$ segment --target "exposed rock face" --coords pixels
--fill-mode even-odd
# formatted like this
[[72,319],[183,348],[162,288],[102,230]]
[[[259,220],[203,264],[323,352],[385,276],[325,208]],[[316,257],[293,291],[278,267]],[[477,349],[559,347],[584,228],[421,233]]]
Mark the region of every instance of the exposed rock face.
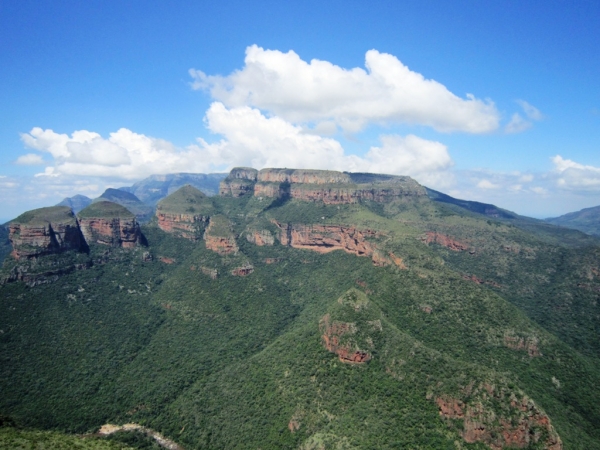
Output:
[[356,325],[351,323],[332,321],[330,315],[326,314],[320,321],[319,326],[322,336],[322,341],[325,348],[329,351],[338,355],[341,362],[358,364],[367,362],[371,359],[371,355],[367,352],[357,349],[351,347],[349,343],[343,343],[341,338],[345,335],[351,335],[356,333]]
[[192,186],[186,185],[162,200],[158,204],[156,212],[156,216],[158,220],[158,226],[164,231],[194,241],[202,239],[202,235],[210,216],[213,212],[212,202],[202,192]]
[[243,167],[239,167],[231,170],[230,174],[225,179],[220,182],[219,189],[219,195],[223,196],[240,197],[254,192],[254,187],[257,177],[258,172],[256,169]]
[[93,203],[84,209],[79,214],[79,221],[82,233],[89,244],[96,243],[114,247],[131,248],[141,245],[144,241],[140,227],[134,215],[124,207],[118,204],[106,201]]
[[274,241],[275,241],[274,237],[269,230],[250,230],[246,232],[246,237],[247,241],[259,246],[270,246],[274,245]]
[[323,184],[338,183],[351,183],[352,181],[349,175],[341,172],[322,170],[285,169],[273,169],[272,168],[259,170],[257,180],[260,182],[283,183]]
[[311,225],[291,224],[283,225],[275,223],[280,229],[280,240],[282,244],[295,248],[308,249],[322,253],[328,253],[328,252],[341,249],[349,253],[355,254],[359,256],[371,256],[374,251],[374,246],[365,239],[368,237],[377,237],[377,232],[370,230],[358,230],[352,227],[348,227],[339,225]]
[[435,243],[454,251],[463,251],[468,250],[469,246],[468,245],[450,237],[445,235],[434,232],[427,232],[425,237],[422,238],[422,241],[428,244]]
[[18,260],[22,260],[50,254],[59,253],[70,250],[83,251],[86,246],[77,221],[70,208],[63,205],[33,210],[23,214],[9,224],[9,239],[13,248],[11,255]]
[[364,200],[379,202],[386,202],[401,198],[426,198],[427,194],[425,189],[409,177],[370,174],[348,173],[320,170],[282,169],[262,169],[257,174],[246,168],[236,168],[221,184],[220,195],[238,197],[253,192],[255,197],[280,198],[290,198],[313,202],[317,201],[329,204],[337,204],[354,203]]
[[[562,450],[562,441],[551,424],[547,415],[537,408],[533,401],[524,396],[519,399],[514,393],[507,399],[503,392],[499,392],[493,386],[485,385],[488,394],[471,401],[467,404],[460,400],[449,396],[441,396],[436,398],[440,416],[445,419],[459,419],[463,421],[462,438],[468,443],[482,442],[494,450],[499,450],[506,447],[515,448],[524,448],[537,443],[542,439],[544,448],[554,450]],[[485,406],[486,402],[481,399],[490,397],[494,398],[496,402],[510,401],[509,406],[505,409],[500,417],[492,410]]]
[[541,356],[538,345],[538,339],[534,337],[527,337],[527,338],[516,336],[504,335],[504,343],[506,347],[516,350],[526,351],[530,357],[536,357]]
[[187,214],[164,213],[157,210],[156,214],[159,228],[166,232],[194,241],[201,239],[202,235],[198,232],[209,220],[208,216],[201,215]]
[[376,244],[367,240],[367,238],[377,239],[381,234],[372,230],[359,230],[353,227],[338,225],[318,225],[284,224],[273,222],[280,230],[280,242],[284,245],[295,248],[312,250],[321,253],[326,253],[336,250],[343,250],[354,255],[371,257],[373,264],[379,266],[394,264],[403,269],[407,268],[401,259],[391,253],[387,256],[377,249]]
[[206,248],[215,252],[223,256],[237,253],[239,249],[234,236],[231,231],[228,219],[223,216],[215,216],[210,219],[209,224],[204,234],[204,237]]
[[114,247],[132,248],[142,244],[142,236],[140,228],[135,218],[128,219],[118,218],[109,219],[105,218],[82,218],[80,224],[83,235],[88,243],[97,243]]
[[246,276],[250,274],[254,271],[254,267],[250,264],[246,264],[246,265],[239,267],[236,268],[232,270],[231,274],[235,276]]

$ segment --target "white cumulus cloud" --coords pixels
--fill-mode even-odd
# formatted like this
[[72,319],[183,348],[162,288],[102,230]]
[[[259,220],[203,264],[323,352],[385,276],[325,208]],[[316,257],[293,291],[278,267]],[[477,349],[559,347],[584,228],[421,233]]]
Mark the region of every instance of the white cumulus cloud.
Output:
[[346,131],[357,132],[370,123],[394,122],[426,125],[443,132],[460,131],[471,133],[484,133],[498,129],[499,113],[492,102],[480,100],[469,94],[462,98],[452,93],[442,84],[411,70],[394,56],[373,50],[367,52],[365,58],[366,70],[359,68],[345,69],[329,62],[314,59],[309,62],[303,61],[293,50],[286,53],[275,50],[266,50],[254,45],[247,48],[244,67],[227,76],[207,75],[200,70],[190,69],[194,88],[209,90],[213,98],[231,108],[249,106],[271,113],[293,123],[318,123],[322,121],[332,121]]
[[588,165],[584,165],[562,157],[559,154],[551,158],[555,168],[555,172],[557,176],[557,183],[560,188],[573,190],[592,191],[600,191],[600,167]]
[[18,158],[15,162],[16,164],[21,165],[43,165],[44,161],[41,155],[32,153],[24,155],[23,155]]
[[206,127],[219,138],[215,143],[202,140],[185,148],[178,148],[168,142],[121,129],[105,138],[96,133],[84,130],[76,131],[70,136],[36,128],[21,137],[27,146],[53,155],[53,163],[37,174],[37,178],[48,178],[84,176],[126,180],[138,179],[154,174],[180,172],[204,172],[225,171],[235,166],[305,168],[388,173],[412,176],[423,183],[439,187],[446,185],[451,179],[448,170],[454,165],[445,145],[410,134],[406,136],[388,135],[381,137],[381,145],[371,147],[364,157],[347,154],[338,140],[306,132],[302,126],[293,124],[279,117],[267,117],[260,110],[246,106],[230,108],[219,102],[213,102],[204,118]]

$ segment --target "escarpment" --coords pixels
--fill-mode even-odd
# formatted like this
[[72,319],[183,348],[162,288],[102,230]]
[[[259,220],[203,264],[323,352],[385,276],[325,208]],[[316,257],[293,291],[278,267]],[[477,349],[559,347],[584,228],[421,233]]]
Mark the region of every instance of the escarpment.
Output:
[[348,253],[360,256],[370,257],[374,265],[379,266],[395,265],[402,269],[406,269],[403,260],[390,252],[385,253],[377,247],[377,240],[384,236],[378,231],[367,229],[358,229],[354,227],[345,225],[328,225],[314,224],[310,225],[300,224],[282,224],[274,220],[273,222],[279,229],[279,239],[282,245],[300,249],[306,249],[322,253],[326,253],[336,250],[342,250]]
[[85,250],[85,242],[75,216],[69,207],[61,206],[55,206],[28,211],[9,223],[9,239],[13,248],[12,255],[15,259],[24,260],[40,256],[59,253],[70,250],[81,251]]
[[216,215],[210,218],[209,224],[204,234],[204,237],[206,248],[215,252],[222,256],[236,254],[239,250],[228,219],[224,216],[220,215]]
[[82,233],[88,243],[92,243],[106,245],[114,247],[133,248],[143,243],[144,239],[139,225],[134,214],[121,205],[107,201],[101,201],[93,203],[81,211],[78,216]]
[[257,178],[258,171],[255,169],[243,167],[239,167],[231,170],[230,174],[225,179],[220,182],[219,189],[219,195],[223,196],[240,197],[254,192],[254,188]]
[[209,198],[199,190],[189,185],[186,185],[162,200],[158,203],[156,213],[157,221],[159,228],[168,233],[194,241],[202,239],[204,230],[209,221],[209,217],[213,212],[213,207]]
[[230,174],[221,184],[220,195],[225,196],[238,197],[248,194],[261,198],[288,198],[311,202],[322,202],[326,204],[344,204],[357,203],[361,201],[371,201],[381,203],[408,198],[419,199],[428,197],[425,188],[409,177],[403,176],[351,173],[321,170],[285,169],[263,169],[257,172],[246,168],[237,168],[232,170]]

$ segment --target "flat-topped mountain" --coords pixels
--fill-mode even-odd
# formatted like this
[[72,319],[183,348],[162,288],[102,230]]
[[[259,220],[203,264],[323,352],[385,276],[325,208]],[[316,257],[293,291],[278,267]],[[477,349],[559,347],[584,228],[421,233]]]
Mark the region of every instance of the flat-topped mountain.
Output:
[[72,250],[80,251],[84,248],[85,242],[78,225],[77,220],[70,207],[64,206],[56,206],[36,209],[24,213],[9,223],[9,239],[13,247],[12,256],[18,260],[25,259]]
[[94,243],[125,248],[132,248],[143,243],[144,239],[138,223],[134,214],[123,206],[119,204],[108,201],[96,201],[78,213],[79,224],[82,232],[88,244]]
[[398,176],[341,172],[321,170],[289,169],[263,169],[259,171],[247,168],[235,168],[220,184],[220,195],[238,197],[251,194],[256,197],[277,198],[290,198],[308,201],[321,201],[327,204],[347,204],[367,200],[383,203],[408,197],[425,197],[427,193],[424,187],[408,176]]
[[167,232],[192,240],[196,240],[201,239],[205,227],[208,223],[209,218],[215,211],[210,199],[198,189],[190,185],[185,185],[159,202],[157,206],[156,213],[159,228]]

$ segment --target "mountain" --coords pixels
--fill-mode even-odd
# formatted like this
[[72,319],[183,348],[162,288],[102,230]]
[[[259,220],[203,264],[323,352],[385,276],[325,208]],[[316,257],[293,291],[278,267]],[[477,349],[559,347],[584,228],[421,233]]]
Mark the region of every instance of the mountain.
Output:
[[175,173],[177,174],[157,175],[153,175],[136,183],[130,187],[122,187],[121,190],[132,193],[145,203],[152,206],[156,205],[158,201],[182,187],[186,185],[193,186],[208,196],[215,195],[219,192],[219,182],[228,175],[218,173],[212,174]]
[[79,226],[87,246],[46,252],[44,242],[30,239],[24,251],[18,244],[34,222],[42,225],[46,236],[71,224],[71,216],[60,210],[36,210],[10,223],[10,237],[22,258],[9,257],[2,268],[0,292],[0,417],[10,417],[9,434],[34,429],[65,433],[56,440],[132,422],[161,433],[185,448],[474,448],[600,449],[600,314],[600,240],[579,232],[520,217],[494,217],[455,203],[433,200],[427,189],[408,177],[304,170],[236,168],[220,183],[220,195],[209,197],[190,185],[172,193],[157,205],[156,218],[139,228],[146,240],[130,246],[86,236],[84,219],[131,219],[116,206],[95,203],[79,215]]
[[576,229],[591,235],[600,236],[600,206],[595,207],[586,208],[576,212],[569,213],[559,217],[546,219],[547,222],[556,225]]
[[121,205],[129,210],[136,216],[137,220],[143,223],[149,220],[152,216],[154,211],[152,207],[146,204],[133,194],[122,190],[109,188],[99,197],[92,201],[95,202],[107,201]]
[[55,206],[67,206],[71,208],[75,214],[84,208],[89,205],[92,201],[89,197],[82,195],[78,194],[74,196],[65,198]]

